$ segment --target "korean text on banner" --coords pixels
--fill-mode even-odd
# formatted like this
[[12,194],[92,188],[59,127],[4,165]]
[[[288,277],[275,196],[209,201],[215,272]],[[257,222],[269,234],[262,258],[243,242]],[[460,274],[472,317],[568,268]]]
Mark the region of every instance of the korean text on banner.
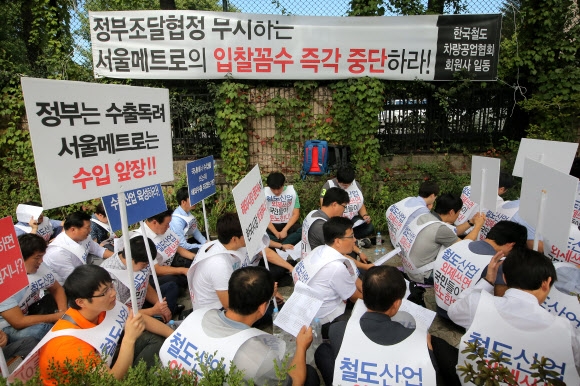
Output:
[[172,149],[168,90],[152,88],[27,78],[21,78],[22,85],[43,207],[47,209],[173,180]]
[[402,80],[453,80],[456,72],[465,71],[470,73],[474,80],[496,80],[501,28],[501,15],[432,15],[389,17],[362,17],[350,18],[338,17],[292,16],[196,11],[157,11],[89,12],[93,60],[95,77],[158,79],[220,79],[227,75],[244,79],[340,79],[369,76],[383,79]]
[[0,302],[2,302],[26,287],[29,283],[23,260],[22,255],[11,216],[0,219]]
[[249,256],[253,256],[260,251],[262,237],[265,233],[270,220],[266,204],[266,197],[263,190],[263,186],[258,164],[232,189],[232,191],[237,211],[245,238],[246,246]]
[[215,179],[214,160],[212,155],[204,158],[190,162],[186,166],[188,190],[189,189],[190,204],[193,205],[216,193]]
[[[128,224],[133,224],[167,210],[167,206],[163,194],[161,185],[159,184],[124,192],[125,198]],[[106,196],[101,198],[106,212],[108,220],[113,232],[121,230],[121,219],[117,194]]]

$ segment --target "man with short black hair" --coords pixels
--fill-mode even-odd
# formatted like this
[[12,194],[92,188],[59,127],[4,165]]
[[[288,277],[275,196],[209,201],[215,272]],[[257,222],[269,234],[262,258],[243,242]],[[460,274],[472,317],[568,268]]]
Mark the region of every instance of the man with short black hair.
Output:
[[300,217],[300,203],[297,193],[292,185],[285,186],[285,176],[279,172],[273,172],[268,175],[266,182],[265,193],[270,216],[270,221],[267,232],[271,239],[282,244],[288,244],[295,245],[300,241],[301,235],[300,223],[298,221]]
[[347,300],[354,302],[361,297],[361,281],[358,277],[358,271],[352,260],[344,255],[351,253],[354,247],[355,239],[350,220],[343,217],[333,217],[324,223],[323,230],[325,241],[325,245],[317,247],[298,263],[293,271],[293,278],[295,283],[299,280],[306,284],[322,296],[324,301],[316,316],[324,326],[323,337],[330,323],[344,314]]
[[95,211],[91,217],[91,228],[90,235],[93,240],[94,241],[103,247],[110,250],[114,250],[114,242],[113,240],[116,236],[114,232],[112,232],[103,203],[101,202],[95,207]]
[[397,245],[398,239],[403,228],[421,214],[429,213],[440,191],[437,183],[430,180],[426,180],[421,183],[417,197],[408,197],[390,206],[386,212],[386,216],[390,239],[393,246]]
[[[27,287],[0,303],[0,327],[9,339],[9,343],[29,337],[39,340],[43,338],[53,325],[64,313],[67,307],[66,298],[63,288],[56,280],[55,274],[42,262],[47,248],[45,240],[37,234],[28,233],[17,237],[20,246],[29,283]],[[44,290],[48,290],[49,294],[44,295]]]
[[[322,206],[324,196],[330,188],[338,187],[346,191],[349,196],[349,201],[345,207],[342,216],[351,219],[353,224],[362,220],[362,224],[354,226],[355,236],[357,240],[361,240],[374,232],[374,227],[371,222],[371,218],[364,204],[364,199],[361,186],[355,179],[355,170],[350,166],[342,166],[338,168],[336,178],[327,181],[323,187],[320,196],[320,202]],[[370,240],[366,240],[370,244]]]
[[[538,252],[524,248],[512,249],[502,264],[503,252],[497,253],[490,262],[486,276],[473,287],[462,292],[458,300],[449,307],[448,314],[452,321],[468,330],[461,340],[459,351],[459,363],[472,362],[461,352],[465,347],[464,341],[471,341],[473,336],[479,336],[481,340],[489,340],[493,342],[501,342],[501,349],[507,357],[511,358],[509,362],[502,364],[513,372],[526,374],[531,363],[521,357],[522,352],[534,353],[537,358],[545,357],[558,364],[555,370],[561,369],[563,381],[570,385],[580,384],[580,377],[578,371],[580,367],[580,330],[564,316],[557,316],[538,306],[545,301],[557,276],[555,268],[550,259]],[[493,289],[500,264],[503,268],[503,273],[508,289],[502,297],[493,296]],[[518,370],[523,365],[522,371]]]
[[[198,251],[201,246],[207,242],[206,238],[202,234],[198,227],[197,219],[191,214],[191,210],[195,207],[190,202],[190,197],[188,187],[183,187],[178,189],[175,196],[179,206],[173,211],[170,223],[170,228],[179,237],[179,246],[194,254]],[[188,264],[188,269],[191,263]]]
[[[67,372],[66,360],[73,364],[81,358],[87,363],[92,360],[100,360],[100,354],[111,365],[112,358],[115,353],[119,337],[124,333],[115,363],[108,371],[117,379],[123,378],[130,366],[136,366],[142,358],[149,367],[155,365],[155,357],[164,341],[173,331],[170,327],[148,316],[140,314],[134,316],[132,311],[116,301],[116,293],[111,276],[103,267],[91,265],[83,265],[74,269],[65,282],[64,287],[70,308],[47,335],[48,340],[39,350],[39,365],[41,378],[46,386],[54,384],[53,375]],[[91,329],[91,335],[84,334],[84,329]],[[65,334],[59,336],[56,332]]]
[[[447,193],[437,197],[433,212],[421,215],[405,226],[401,233],[401,237],[397,244],[400,248],[405,272],[413,282],[433,285],[433,264],[442,247],[444,249],[461,240],[456,235],[469,226],[465,224],[456,230],[452,225],[458,216],[463,204],[459,196]],[[474,241],[486,217],[478,213],[473,218],[475,225],[472,230],[465,238]]]
[[[331,324],[329,331],[329,343],[324,343],[319,346],[315,353],[316,364],[321,373],[326,385],[340,384],[340,381],[333,382],[336,366],[335,362],[338,357],[342,358],[344,353],[351,354],[353,350],[362,349],[371,355],[373,359],[380,358],[381,362],[389,363],[388,358],[395,358],[401,355],[406,355],[413,358],[411,362],[397,362],[399,366],[404,367],[432,369],[430,356],[427,347],[427,336],[426,331],[416,334],[418,339],[409,339],[404,346],[398,345],[414,334],[415,328],[408,328],[390,318],[396,315],[401,305],[406,292],[406,285],[402,274],[397,268],[390,266],[377,266],[369,269],[364,276],[362,283],[363,300],[367,310],[360,318],[352,317],[347,321],[341,321]],[[353,340],[353,336],[360,336],[361,331],[369,341],[363,343],[359,339]],[[364,358],[353,356],[363,362]],[[397,344],[396,348],[389,347]],[[426,373],[422,377],[428,377]]]
[[62,285],[68,276],[75,267],[85,264],[91,264],[92,260],[91,255],[96,255],[97,257],[108,258],[114,253],[100,246],[92,240],[90,236],[91,224],[91,216],[84,212],[74,212],[66,217],[64,224],[64,232],[60,233],[47,248],[44,260],[47,266],[55,272],[58,282]]
[[[209,309],[197,309],[185,319],[175,332],[187,340],[195,338],[196,346],[192,353],[195,359],[195,351],[201,355],[202,352],[215,353],[216,358],[223,358],[227,373],[231,363],[244,373],[244,380],[252,380],[257,385],[278,383],[274,362],[279,364],[284,355],[283,344],[279,340],[264,332],[250,326],[263,317],[274,294],[275,284],[271,275],[264,267],[249,267],[237,269],[229,278],[227,292],[228,306],[225,310]],[[303,326],[296,339],[295,354],[290,364],[289,378],[285,381],[285,385],[318,385],[319,381],[315,370],[306,364],[306,352],[312,341],[312,329]],[[160,361],[166,365],[170,361],[177,360],[184,370],[193,370],[193,361],[188,363],[175,358],[169,353],[172,336],[164,344],[160,352]]]

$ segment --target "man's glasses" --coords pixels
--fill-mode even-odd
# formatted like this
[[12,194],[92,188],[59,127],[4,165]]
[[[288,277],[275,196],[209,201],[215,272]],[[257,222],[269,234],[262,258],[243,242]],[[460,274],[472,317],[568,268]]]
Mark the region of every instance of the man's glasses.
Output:
[[345,211],[347,207],[347,204],[338,204],[344,208]]
[[101,294],[91,296],[90,298],[93,298],[104,297],[108,295],[110,290],[114,289],[115,288],[116,280],[113,279],[113,280]]
[[342,239],[353,239],[355,238],[354,233],[353,235],[348,236],[344,236],[340,238]]

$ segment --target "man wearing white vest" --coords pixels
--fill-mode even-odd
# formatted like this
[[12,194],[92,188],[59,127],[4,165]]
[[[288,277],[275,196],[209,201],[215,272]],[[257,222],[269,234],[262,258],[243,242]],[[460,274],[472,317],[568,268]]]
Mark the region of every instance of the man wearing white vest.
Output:
[[[245,381],[252,379],[255,385],[278,384],[274,361],[279,365],[284,355],[285,344],[280,339],[251,326],[264,316],[275,291],[275,284],[271,275],[265,268],[250,266],[239,269],[232,273],[228,283],[228,308],[224,310],[202,308],[192,312],[166,341],[160,351],[160,360],[165,365],[173,366],[200,373],[195,356],[216,352],[215,359],[223,358],[227,373],[231,362],[240,370],[244,372]],[[312,329],[303,326],[296,339],[296,347],[294,357],[289,365],[290,371],[284,385],[318,385],[319,381],[315,370],[306,364],[306,352],[312,341]],[[176,344],[177,340],[188,342],[195,341],[195,347],[186,355]]]
[[[433,285],[433,268],[434,262],[439,252],[460,240],[453,225],[462,207],[462,202],[459,196],[447,193],[436,198],[435,207],[433,212],[421,215],[407,225],[403,230],[397,246],[401,248],[402,261],[405,272],[413,282]],[[478,213],[473,218],[475,223],[473,229],[465,238],[474,241],[486,217]],[[460,227],[469,227],[466,223]]]
[[54,271],[58,282],[62,285],[74,268],[81,265],[92,263],[89,254],[104,258],[112,256],[113,252],[101,247],[90,238],[91,221],[91,216],[83,212],[74,212],[66,217],[64,224],[64,231],[58,235],[48,247],[44,259],[45,264]]
[[[486,239],[473,241],[469,240],[464,240],[454,244],[439,253],[434,265],[434,288],[438,314],[443,317],[448,318],[447,313],[450,304],[454,303],[461,292],[467,288],[474,286],[480,277],[485,277],[486,267],[497,252],[502,252],[506,255],[514,248],[526,248],[527,232],[525,226],[509,221],[499,221],[488,233]],[[504,283],[497,281],[496,285]]]
[[[375,377],[382,373],[388,384],[397,384],[384,375],[385,364],[393,368],[397,366],[415,369],[421,368],[423,385],[435,384],[435,374],[431,361],[426,330],[419,331],[414,328],[408,328],[391,319],[396,315],[402,303],[406,290],[405,280],[399,270],[390,266],[376,266],[368,270],[362,282],[364,304],[368,310],[360,317],[352,316],[348,321],[341,321],[331,324],[329,331],[329,343],[322,343],[315,352],[316,363],[326,385],[352,383],[347,379],[333,380],[334,376],[344,364],[342,360],[346,357],[351,361],[367,362],[377,364],[374,370],[379,370]],[[378,376],[375,380],[381,382]]]
[[[172,216],[172,210],[167,210],[149,218],[145,222],[145,230],[146,236],[154,242],[157,250],[158,257],[154,267],[160,285],[170,282],[176,283],[179,289],[185,290],[187,287],[187,274],[188,268],[183,266],[174,266],[173,263],[176,253],[189,260],[193,260],[195,254],[183,248],[179,244],[179,238],[170,228],[170,223]],[[134,233],[140,235],[142,230],[138,229]],[[151,277],[150,284],[153,284]]]
[[[35,220],[32,216],[28,222],[18,221],[15,225],[15,231],[17,236],[19,236],[28,233],[36,234],[42,237],[47,243],[61,232],[63,228],[64,221],[56,220],[52,220],[41,213]],[[39,207],[41,211],[43,206],[39,203],[34,201],[30,201],[17,206],[17,218],[20,217],[19,209],[26,211],[25,207]]]
[[218,239],[203,245],[188,272],[187,277],[193,310],[204,308],[228,308],[229,303],[228,292],[228,282],[233,272],[241,267],[242,261],[246,258],[245,254],[237,250],[246,246],[241,224],[237,213],[226,213],[219,218],[216,225]]
[[315,316],[320,319],[323,329],[322,336],[326,337],[329,324],[344,314],[347,300],[354,302],[362,297],[362,286],[361,281],[358,277],[358,271],[353,261],[345,255],[352,252],[355,242],[354,234],[350,220],[343,217],[332,217],[323,224],[323,231],[326,244],[316,248],[297,264],[293,271],[293,278],[295,283],[299,280],[306,284],[323,297],[323,304]]
[[113,241],[116,236],[112,231],[102,202],[95,207],[95,211],[91,217],[91,228],[90,235],[93,240],[94,241],[103,247],[110,250],[114,250],[114,241]]
[[[144,241],[142,236],[137,235],[130,239],[131,254],[134,274],[134,284],[136,291],[137,303],[137,308],[145,315],[162,317],[164,322],[168,322],[171,318],[176,306],[179,290],[176,283],[172,282],[164,283],[160,288],[164,296],[163,301],[159,302],[158,294],[149,281],[151,274],[151,270]],[[115,287],[117,300],[128,307],[135,308],[131,303],[129,281],[127,273],[127,262],[125,256],[124,248],[103,262],[100,266],[107,270],[115,279],[113,283]],[[148,239],[149,247],[152,255],[152,259],[155,260],[157,256],[155,245],[151,239]]]
[[[173,212],[170,224],[170,228],[179,237],[179,246],[195,254],[203,244],[207,242],[206,238],[202,234],[198,227],[197,219],[190,213],[194,206],[190,204],[189,191],[187,187],[181,187],[176,193],[176,199],[179,205]],[[191,264],[191,259],[187,267],[188,269]]]
[[265,193],[270,216],[270,222],[268,226],[268,234],[272,240],[285,244],[295,245],[300,241],[301,235],[301,227],[298,221],[300,217],[300,203],[297,193],[292,185],[285,186],[285,176],[279,172],[273,172],[268,175],[266,182]]
[[436,198],[439,194],[440,190],[436,182],[428,180],[421,183],[417,197],[408,197],[390,206],[386,212],[386,216],[390,239],[393,246],[396,246],[400,233],[405,226],[421,214],[429,213],[432,208]]
[[[355,237],[358,241],[366,238],[374,232],[374,227],[371,221],[371,218],[364,204],[364,199],[360,185],[355,179],[355,174],[354,169],[350,166],[342,166],[338,168],[336,178],[327,181],[323,186],[320,196],[320,201],[321,205],[326,192],[331,188],[338,187],[346,191],[349,196],[349,201],[342,214],[342,216],[350,219],[354,225]],[[364,240],[368,247],[370,247],[370,240]]]
[[[47,248],[45,240],[36,234],[22,234],[18,239],[24,261],[24,265],[28,278],[29,283],[27,287],[0,303],[0,327],[7,336],[10,343],[29,337],[39,340],[43,338],[53,325],[64,313],[67,307],[66,298],[64,291],[60,284],[56,281],[54,273],[43,263],[43,257]],[[33,312],[34,307],[39,308],[50,308],[39,312]],[[45,289],[51,293],[42,297]],[[45,307],[35,307],[44,303]]]
[[[113,354],[118,350],[118,356],[115,363],[108,371],[117,379],[122,379],[131,365],[135,366],[143,358],[149,367],[155,364],[154,358],[164,341],[173,331],[170,327],[148,316],[140,314],[134,317],[132,311],[116,301],[116,292],[112,283],[113,279],[105,269],[99,266],[84,265],[76,268],[65,281],[64,287],[70,308],[44,339],[39,350],[39,367],[43,385],[54,385],[54,376],[66,374],[65,361],[69,361],[73,364],[80,359],[90,366],[91,361],[99,361],[101,356],[105,357],[110,367]],[[118,345],[119,337],[124,330],[124,337]]]
[[[578,370],[580,366],[580,330],[576,329],[566,318],[551,314],[540,306],[546,299],[554,282],[557,278],[554,266],[550,260],[542,254],[531,250],[518,248],[513,250],[501,264],[502,252],[496,254],[490,262],[486,276],[473,287],[464,291],[456,302],[449,307],[448,314],[450,319],[468,330],[462,338],[459,349],[459,363],[470,362],[462,351],[467,345],[463,342],[479,340],[488,350],[502,351],[509,361],[505,366],[516,373],[518,383],[526,376],[535,355],[540,359],[543,355],[556,365],[550,369],[557,371],[567,385],[580,385]],[[493,296],[493,287],[500,263],[503,267],[503,273],[508,289],[502,297]]]

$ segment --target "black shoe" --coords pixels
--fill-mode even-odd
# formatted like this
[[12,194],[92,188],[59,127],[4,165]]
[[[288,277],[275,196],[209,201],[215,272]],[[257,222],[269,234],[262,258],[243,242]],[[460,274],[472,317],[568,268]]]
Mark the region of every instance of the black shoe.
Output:
[[178,304],[175,308],[175,309],[172,315],[173,318],[177,318],[179,320],[181,315],[185,308],[185,306],[181,304]]

